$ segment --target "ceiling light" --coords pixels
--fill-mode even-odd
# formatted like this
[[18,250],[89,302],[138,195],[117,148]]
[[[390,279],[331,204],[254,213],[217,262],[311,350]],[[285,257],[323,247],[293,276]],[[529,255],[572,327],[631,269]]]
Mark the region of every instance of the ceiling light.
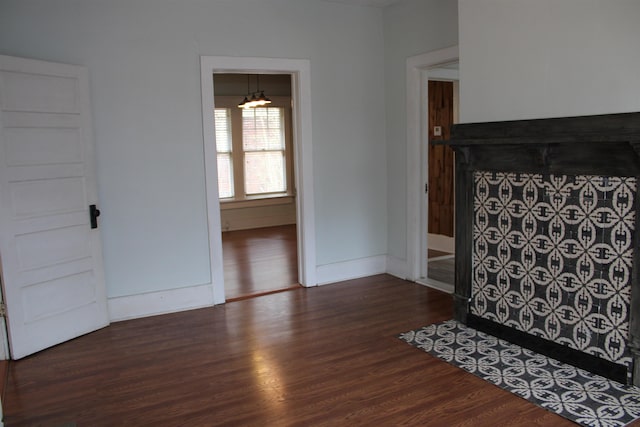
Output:
[[[256,92],[250,92],[250,77],[251,76],[247,75],[247,94],[242,102],[237,106],[240,108],[253,108],[270,104],[272,102],[269,98],[264,95],[264,90],[260,90],[259,85],[259,75],[256,75]],[[258,92],[261,95],[257,96]],[[249,95],[252,97],[249,100]]]

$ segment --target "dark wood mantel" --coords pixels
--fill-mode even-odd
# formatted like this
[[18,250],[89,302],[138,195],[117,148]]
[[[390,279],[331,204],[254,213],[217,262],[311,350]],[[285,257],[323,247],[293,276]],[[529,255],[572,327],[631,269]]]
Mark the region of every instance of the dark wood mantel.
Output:
[[[619,114],[498,122],[459,124],[453,126],[449,144],[456,152],[456,262],[454,308],[456,320],[469,324],[473,267],[474,187],[474,172],[479,171],[552,175],[591,175],[640,178],[640,112]],[[635,231],[633,235],[633,266],[631,272],[632,297],[630,305],[629,326],[630,334],[628,346],[633,354],[634,364],[633,383],[640,384],[640,283],[638,269],[640,265],[640,252],[638,242],[640,197],[635,197]]]

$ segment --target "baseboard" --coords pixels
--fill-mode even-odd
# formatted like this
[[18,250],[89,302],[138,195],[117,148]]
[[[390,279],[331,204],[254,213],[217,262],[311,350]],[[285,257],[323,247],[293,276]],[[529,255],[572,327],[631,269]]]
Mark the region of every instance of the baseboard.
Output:
[[238,218],[230,220],[224,220],[223,231],[233,231],[248,230],[258,228],[272,227],[295,224],[296,220],[295,216],[267,216],[259,218],[248,218],[246,219]]
[[442,252],[455,253],[455,239],[456,238],[438,234],[434,234],[428,233],[428,245],[429,249],[437,250]]
[[392,256],[387,256],[386,261],[387,268],[386,273],[398,278],[403,279],[407,279],[408,275],[407,274],[407,265],[406,260],[397,258]]
[[[109,298],[108,303],[109,317],[112,322],[201,308],[214,305],[212,284],[204,284],[189,287],[125,296]],[[406,279],[406,261],[385,255],[371,257],[318,266],[316,272],[318,285],[322,285],[374,275],[386,273],[402,279]]]
[[112,322],[144,317],[182,311],[210,306],[214,305],[213,294],[213,288],[212,284],[203,284],[194,286],[127,296],[109,298],[108,303],[109,317]]
[[[126,296],[109,298],[108,303],[109,317],[112,322],[189,310],[214,305],[212,284],[205,284],[188,287]],[[316,271],[318,285],[322,285],[352,279],[385,273],[387,269],[387,256],[377,256],[319,266]]]
[[318,266],[316,272],[318,285],[323,285],[368,276],[385,273],[387,269],[386,262],[387,257],[383,255],[371,257]]

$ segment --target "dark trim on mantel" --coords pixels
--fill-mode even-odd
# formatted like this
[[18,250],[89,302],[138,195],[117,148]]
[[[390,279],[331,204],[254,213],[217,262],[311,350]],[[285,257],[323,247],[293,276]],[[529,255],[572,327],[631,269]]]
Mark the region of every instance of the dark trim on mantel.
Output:
[[622,176],[636,176],[640,168],[640,113],[622,113],[618,114],[497,122],[457,124],[453,126],[450,140],[446,143],[458,152],[466,148],[468,168],[475,170],[480,166],[486,170],[527,172],[532,173],[603,174]]
[[640,140],[640,112],[627,113],[528,120],[476,123],[467,123],[454,125],[451,132],[451,139],[449,143],[453,146],[460,145],[493,144],[498,145],[507,144],[570,143],[596,142],[600,143],[634,141]]

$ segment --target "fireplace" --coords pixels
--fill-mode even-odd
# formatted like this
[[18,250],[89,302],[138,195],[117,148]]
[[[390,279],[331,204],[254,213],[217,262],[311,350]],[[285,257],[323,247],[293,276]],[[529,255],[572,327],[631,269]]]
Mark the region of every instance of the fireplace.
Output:
[[640,160],[640,113],[454,125],[449,143],[456,151],[456,271],[454,301],[455,316],[458,321],[544,354],[623,383],[640,384],[640,296],[638,292],[638,223]]

